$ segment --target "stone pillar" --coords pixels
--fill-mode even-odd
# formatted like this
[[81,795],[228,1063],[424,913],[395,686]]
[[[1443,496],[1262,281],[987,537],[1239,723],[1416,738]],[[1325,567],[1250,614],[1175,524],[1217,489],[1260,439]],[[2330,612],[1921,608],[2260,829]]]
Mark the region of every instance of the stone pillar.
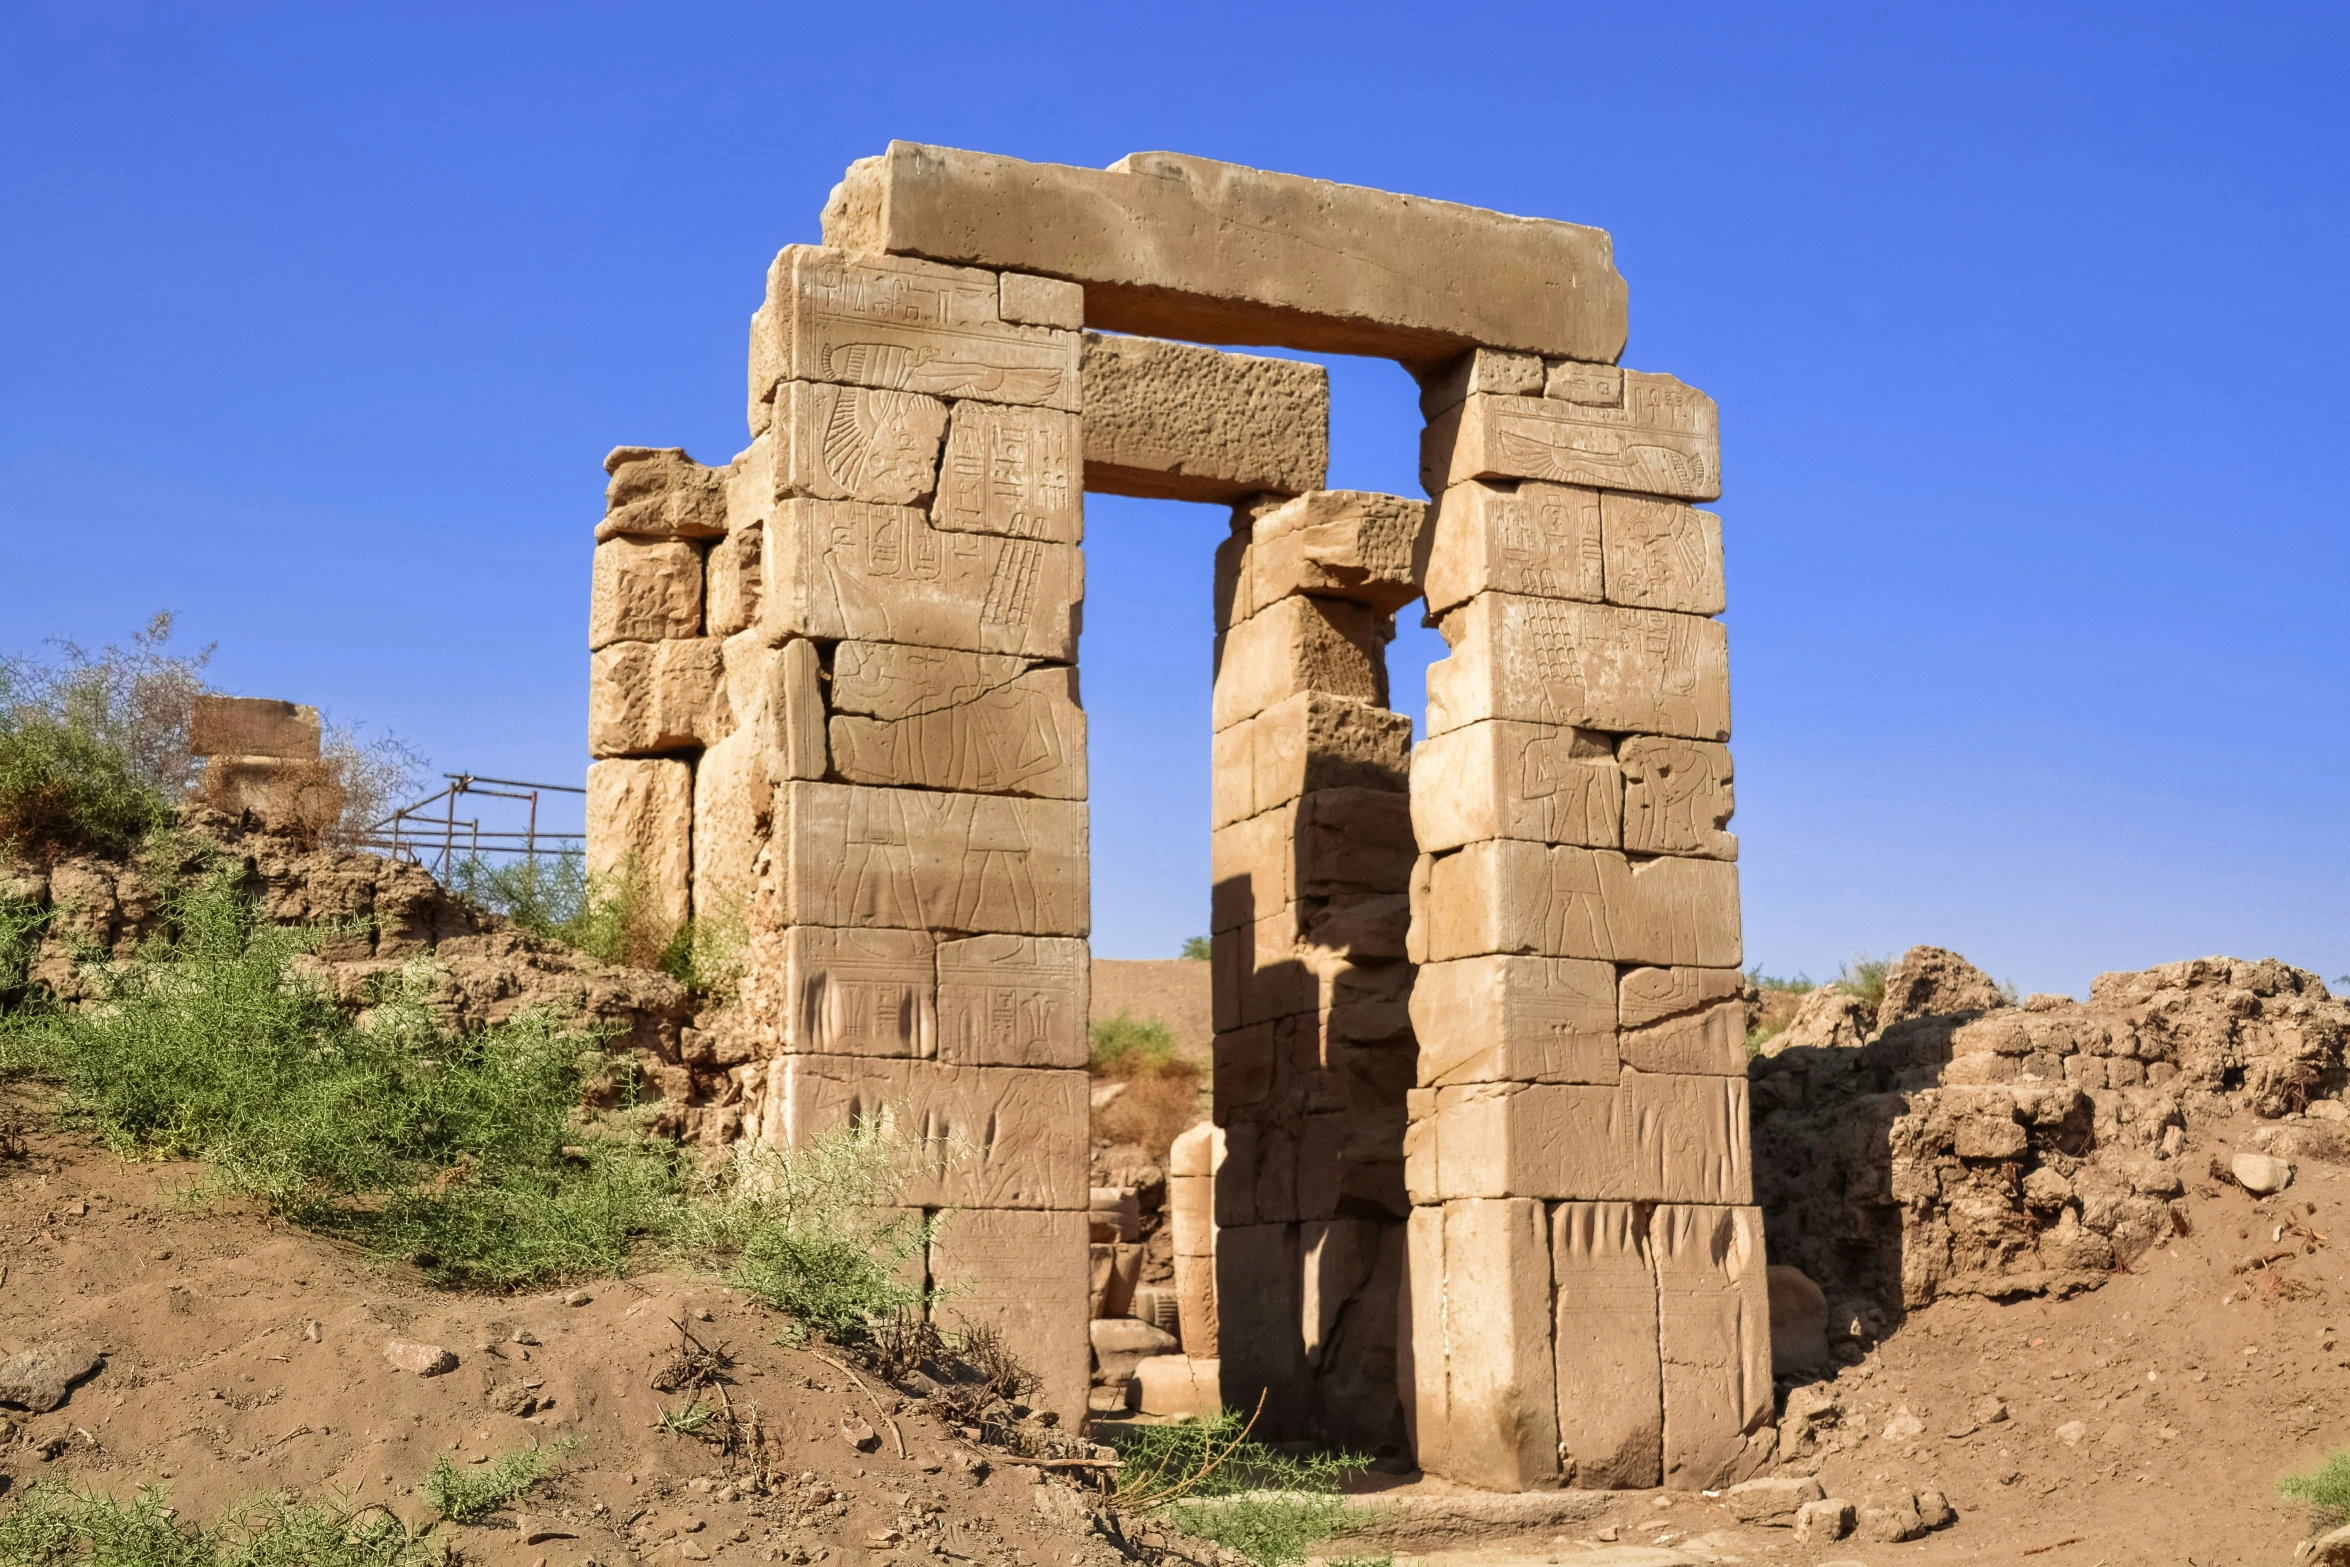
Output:
[[1388,710],[1384,654],[1396,608],[1417,595],[1412,563],[1427,511],[1418,501],[1320,490],[1283,503],[1242,504],[1218,557],[1213,790],[1214,1115],[1226,1145],[1215,1179],[1215,1288],[1224,1403],[1248,1411],[1265,1398],[1260,1433],[1375,1448],[1403,1441],[1394,1340],[1408,1206],[1401,1163],[1404,1108],[1414,1057],[1403,941],[1413,849],[1406,792],[1410,719]]
[[750,709],[734,755],[725,742],[703,753],[695,803],[695,906],[741,898],[749,927],[744,1000],[762,1059],[743,1069],[745,1132],[788,1147],[866,1118],[889,1117],[917,1139],[924,1163],[901,1200],[911,1208],[956,1210],[926,1263],[933,1284],[956,1287],[945,1314],[995,1326],[1044,1381],[1043,1401],[1075,1421],[1085,1409],[1088,1343],[1086,992],[1089,905],[1085,730],[1075,679],[1082,515],[1077,373],[1082,291],[1062,282],[798,245],[778,256],[752,330],[750,412],[755,441],[728,478],[728,532],[709,569],[711,604],[744,628],[726,638],[721,663],[731,700]]
[[1511,1491],[1545,1485],[1711,1487],[1746,1477],[1763,1459],[1772,1404],[1764,1251],[1751,1191],[1732,800],[1720,521],[1685,504],[1720,493],[1714,404],[1677,380],[1603,365],[1476,351],[1425,381],[1423,480],[1436,501],[1423,574],[1427,606],[1451,652],[1429,670],[1428,736],[1412,758],[1414,1024],[1420,1049],[1407,1144],[1412,1205],[1403,1380],[1422,1466],[1456,1480]]

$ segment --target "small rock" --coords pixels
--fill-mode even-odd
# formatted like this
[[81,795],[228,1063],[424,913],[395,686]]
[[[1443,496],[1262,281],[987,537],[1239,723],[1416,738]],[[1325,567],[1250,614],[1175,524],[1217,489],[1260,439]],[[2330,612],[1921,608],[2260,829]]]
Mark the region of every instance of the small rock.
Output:
[[2284,1160],[2269,1155],[2239,1152],[2232,1160],[2230,1169],[2238,1183],[2246,1190],[2259,1197],[2283,1191],[2292,1181],[2293,1167]]
[[2056,1427],[2053,1433],[2056,1439],[2068,1447],[2076,1447],[2086,1438],[2087,1428],[2082,1421],[2070,1421]]
[[1929,1530],[1942,1528],[1954,1522],[1957,1515],[1942,1492],[1934,1489],[1918,1492],[1914,1502],[1921,1521]]
[[1916,1507],[1914,1497],[1906,1493],[1895,1493],[1884,1505],[1863,1505],[1858,1511],[1858,1528],[1862,1538],[1879,1543],[1901,1543],[1921,1537],[1927,1529]]
[[521,1544],[528,1546],[554,1540],[577,1538],[576,1534],[562,1529],[550,1523],[542,1522],[534,1524],[527,1515],[518,1516],[517,1526]]
[[1619,1537],[1620,1531],[1616,1525],[1611,1524],[1601,1527],[1595,1531],[1596,1538],[1604,1542],[1615,1542]]
[[306,1319],[303,1325],[304,1337],[311,1342],[322,1342],[323,1336],[323,1324],[317,1319]]
[[387,1360],[398,1369],[426,1377],[441,1375],[456,1369],[460,1361],[455,1354],[442,1346],[394,1340],[386,1344],[385,1353]]
[[1911,1442],[1925,1434],[1925,1423],[1912,1413],[1907,1406],[1900,1406],[1882,1433],[1882,1439],[1889,1442]]
[[569,1307],[580,1307],[589,1304],[593,1299],[593,1295],[584,1290],[573,1290],[562,1297],[562,1304]]
[[1988,1395],[1975,1401],[1970,1411],[1972,1418],[1976,1424],[1985,1426],[1999,1423],[2009,1419],[2009,1412],[2002,1399],[1995,1395]]
[[540,1342],[539,1338],[527,1327],[514,1329],[509,1342],[519,1345],[528,1346],[538,1346]]
[[2302,1559],[2312,1567],[2350,1567],[2350,1524],[2331,1531],[2306,1544],[2305,1549],[2307,1553]]
[[1790,1526],[1797,1512],[1806,1504],[1823,1499],[1824,1493],[1818,1479],[1807,1478],[1767,1478],[1751,1480],[1730,1486],[1723,1494],[1723,1500],[1740,1522]]
[[491,1409],[519,1418],[527,1418],[538,1411],[541,1402],[534,1390],[522,1384],[504,1384],[492,1388],[485,1399]]
[[880,1443],[879,1435],[872,1426],[860,1417],[844,1415],[839,1424],[840,1433],[845,1441],[859,1452],[871,1452],[877,1449]]
[[66,1402],[72,1386],[101,1369],[101,1356],[96,1347],[82,1340],[52,1339],[33,1346],[0,1363],[0,1403],[38,1413],[54,1410]]
[[691,1539],[681,1539],[678,1544],[679,1555],[689,1560],[704,1561],[710,1560],[710,1551]]
[[886,1528],[869,1533],[869,1543],[877,1547],[891,1546],[901,1542],[905,1536],[896,1528]]
[[1798,1509],[1794,1521],[1794,1537],[1799,1542],[1824,1542],[1842,1539],[1853,1531],[1856,1511],[1851,1503],[1842,1499],[1828,1498],[1805,1503]]

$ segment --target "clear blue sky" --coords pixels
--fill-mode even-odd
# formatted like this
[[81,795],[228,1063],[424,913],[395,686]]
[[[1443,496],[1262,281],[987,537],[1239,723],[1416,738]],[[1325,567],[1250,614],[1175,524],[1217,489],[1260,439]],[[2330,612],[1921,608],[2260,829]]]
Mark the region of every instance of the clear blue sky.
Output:
[[[776,248],[816,237],[819,206],[846,163],[900,137],[1089,165],[1163,148],[1607,227],[1632,293],[1631,366],[1674,372],[1720,399],[1748,956],[1772,971],[1828,975],[1851,953],[1943,942],[2024,987],[2083,992],[2093,972],[2219,951],[2350,971],[2344,443],[2350,16],[2341,6],[952,6],[17,4],[0,55],[0,650],[116,638],[168,607],[232,690],[312,701],[418,743],[440,767],[562,780],[583,769],[587,565],[609,446],[676,443],[715,463],[741,447],[745,326]],[[1092,714],[1097,951],[1151,957],[1205,926],[1209,552],[1224,523],[1202,507],[1090,500],[1084,694]],[[1339,361],[1332,483],[1414,493],[1412,387],[1392,365]],[[1416,708],[1433,635],[1413,628],[1393,646],[1398,705]]]

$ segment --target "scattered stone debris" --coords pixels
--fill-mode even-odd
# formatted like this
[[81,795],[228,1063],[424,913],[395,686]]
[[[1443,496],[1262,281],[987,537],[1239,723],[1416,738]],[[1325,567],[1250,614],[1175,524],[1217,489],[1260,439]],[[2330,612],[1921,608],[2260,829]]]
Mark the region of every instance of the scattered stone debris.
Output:
[[65,1404],[74,1386],[97,1372],[104,1362],[99,1348],[83,1340],[61,1338],[44,1341],[0,1362],[0,1404],[38,1414],[49,1412]]

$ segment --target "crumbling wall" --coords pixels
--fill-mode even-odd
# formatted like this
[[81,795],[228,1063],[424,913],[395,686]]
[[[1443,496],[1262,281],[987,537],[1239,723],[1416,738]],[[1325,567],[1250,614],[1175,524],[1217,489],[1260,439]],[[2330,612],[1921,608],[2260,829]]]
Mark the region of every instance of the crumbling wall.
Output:
[[1822,991],[1751,1066],[1757,1181],[1773,1260],[1801,1268],[1828,1295],[1830,1334],[1849,1341],[1871,1339],[1929,1300],[1960,1293],[1998,1298],[2089,1289],[2187,1221],[2180,1200],[2211,1163],[2195,1136],[2244,1113],[2271,1122],[2284,1143],[2307,1124],[2312,1144],[2332,1146],[2336,1122],[2303,1117],[2307,1107],[2338,1114],[2350,1010],[2312,975],[2277,962],[2210,958],[2097,977],[2087,1002],[2040,994],[2011,1005],[1973,965],[1942,949],[1916,948],[1891,972],[1885,1004],[1872,1016],[1853,999]]

